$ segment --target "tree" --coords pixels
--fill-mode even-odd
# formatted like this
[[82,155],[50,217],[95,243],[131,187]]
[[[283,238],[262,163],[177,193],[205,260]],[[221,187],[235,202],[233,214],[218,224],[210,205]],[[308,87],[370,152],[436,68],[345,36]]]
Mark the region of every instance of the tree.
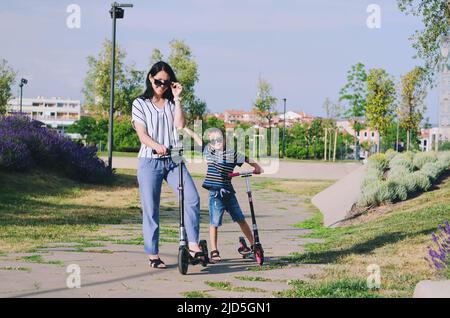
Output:
[[[105,40],[102,48],[97,57],[87,56],[88,70],[84,83],[84,88],[82,89],[87,107],[93,113],[99,115],[104,115],[109,113],[110,101],[110,79],[112,46],[111,41]],[[142,83],[145,76],[144,72],[135,68],[134,64],[128,65],[123,64],[127,53],[118,45],[116,45],[115,70],[115,90],[114,111],[118,111],[121,114],[130,114],[132,101],[138,95],[143,91],[143,87]]]
[[172,40],[170,43],[171,52],[168,58],[168,62],[175,71],[178,81],[182,84],[183,88],[182,94],[183,106],[186,116],[186,121],[189,126],[193,124],[194,120],[202,118],[206,112],[206,103],[195,96],[194,87],[199,78],[197,62],[193,58],[192,53],[188,45],[183,40]]
[[116,95],[115,103],[117,106],[116,110],[120,111],[121,114],[127,115],[131,115],[132,103],[135,98],[142,93],[144,89],[142,83],[146,75],[145,71],[137,70],[134,65],[125,66],[125,75],[122,82],[119,83]]
[[440,58],[440,42],[443,37],[449,35],[449,10],[450,2],[443,0],[397,0],[398,8],[406,14],[411,14],[415,16],[420,16],[425,26],[423,30],[417,30],[410,38],[413,47],[416,51],[416,56],[424,60],[424,68],[426,71],[426,77],[429,84],[433,85],[433,78],[439,64]]
[[117,149],[119,151],[135,151],[139,150],[140,146],[140,142],[137,134],[132,125],[130,116],[125,116],[119,120],[115,123],[114,136],[114,149]]
[[[97,57],[91,56],[87,56],[88,70],[84,82],[84,88],[82,89],[88,109],[94,113],[105,115],[109,112],[110,94],[110,80],[112,45],[110,40],[104,40],[102,49]],[[116,85],[120,86],[125,79],[124,59],[126,54],[119,45],[116,45],[115,62],[115,75]],[[115,103],[114,108],[117,109],[120,102],[120,99],[115,99]]]
[[163,60],[163,55],[159,49],[155,48],[154,50],[153,48],[152,54],[150,58],[150,67],[151,67],[156,63]]
[[6,112],[6,108],[7,102],[11,99],[12,95],[11,88],[15,82],[16,72],[10,67],[5,59],[0,60],[0,115],[5,114]]
[[335,102],[331,100],[327,97],[324,102],[323,105],[324,111],[325,109],[326,118],[332,119],[336,119],[340,118],[343,114],[344,110],[344,106],[339,102]]
[[272,88],[269,82],[260,77],[258,80],[257,89],[258,89],[257,93],[257,97],[254,103],[254,108],[256,112],[260,117],[268,120],[269,127],[270,127],[272,118],[278,113],[274,110],[277,100],[274,96],[271,95]]
[[84,137],[87,144],[92,145],[102,144],[105,145],[107,141],[108,123],[108,119],[101,119],[97,122],[95,118],[87,116],[83,116],[67,129],[69,133],[78,133]]
[[367,122],[370,128],[376,130],[378,134],[377,148],[379,153],[380,147],[380,134],[384,134],[389,126],[393,121],[394,115],[393,103],[395,99],[395,85],[393,80],[389,74],[383,69],[370,69],[367,77],[368,91],[366,106],[366,116]]
[[415,67],[413,70],[401,77],[401,97],[399,105],[399,114],[400,126],[407,130],[407,135],[406,149],[409,150],[411,141],[411,131],[417,132],[420,128],[419,126],[423,118],[426,108],[424,100],[427,94],[427,89],[424,74],[425,76],[425,70],[419,67]]
[[364,116],[365,112],[367,96],[367,75],[364,64],[358,63],[353,65],[347,73],[347,83],[340,91],[340,96],[339,101],[345,101],[347,104],[347,108],[344,113],[344,117],[352,122],[354,133],[355,146],[354,150],[355,154],[355,159],[359,158],[357,149],[358,147],[358,141],[357,134],[362,128],[360,118]]

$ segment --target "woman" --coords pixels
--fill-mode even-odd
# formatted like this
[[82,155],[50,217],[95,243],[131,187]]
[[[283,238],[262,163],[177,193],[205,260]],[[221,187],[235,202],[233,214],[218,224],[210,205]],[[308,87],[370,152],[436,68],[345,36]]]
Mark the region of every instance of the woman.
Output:
[[[139,155],[138,179],[141,203],[143,211],[143,226],[144,248],[148,256],[150,266],[154,268],[166,268],[165,263],[159,258],[159,217],[161,188],[163,179],[167,181],[170,187],[177,193],[179,176],[178,167],[168,155],[168,149],[178,143],[177,129],[183,129],[185,120],[181,104],[180,94],[183,88],[178,82],[172,69],[166,62],[158,62],[151,67],[146,79],[146,91],[132,102],[132,122],[140,140],[141,146]],[[191,255],[195,258],[204,257],[198,244],[199,238],[199,213],[200,209],[199,196],[194,183],[188,171],[184,168],[184,199],[186,231]]]

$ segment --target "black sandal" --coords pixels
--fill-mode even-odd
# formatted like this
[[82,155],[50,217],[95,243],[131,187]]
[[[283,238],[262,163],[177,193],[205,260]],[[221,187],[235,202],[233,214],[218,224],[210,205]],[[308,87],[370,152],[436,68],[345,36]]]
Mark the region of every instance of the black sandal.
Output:
[[190,257],[191,259],[191,263],[195,265],[196,264],[201,263],[199,262],[204,263],[206,260],[206,256],[203,251],[195,251],[189,250]]
[[220,254],[218,250],[214,250],[210,252],[210,259],[212,263],[217,263],[221,261],[221,259]]
[[155,268],[165,269],[167,267],[163,266],[159,266],[162,264],[165,265],[165,263],[159,258],[157,259],[149,259],[149,263],[150,267]]

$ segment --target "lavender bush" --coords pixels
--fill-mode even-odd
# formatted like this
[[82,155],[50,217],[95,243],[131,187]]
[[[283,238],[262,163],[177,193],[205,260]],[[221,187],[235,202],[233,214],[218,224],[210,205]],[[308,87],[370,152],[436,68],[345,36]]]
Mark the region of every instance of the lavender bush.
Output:
[[45,127],[40,127],[38,122],[32,121],[26,117],[20,116],[10,116],[6,117],[0,117],[0,168],[19,171],[24,171],[33,167],[42,167],[57,171],[62,172],[71,178],[85,182],[94,183],[100,183],[108,180],[111,176],[111,172],[102,160],[97,157],[95,147],[87,147],[76,143],[54,131]]
[[433,246],[429,248],[428,252],[429,256],[429,259],[427,259],[438,272],[440,274],[445,274],[449,279],[450,271],[450,226],[448,220],[443,224],[438,226],[438,231],[432,233]]

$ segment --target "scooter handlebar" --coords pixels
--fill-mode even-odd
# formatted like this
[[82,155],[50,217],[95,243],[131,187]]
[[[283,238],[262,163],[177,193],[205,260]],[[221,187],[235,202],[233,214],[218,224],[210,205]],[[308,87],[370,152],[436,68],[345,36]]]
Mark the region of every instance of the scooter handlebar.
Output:
[[[167,148],[168,152],[166,153],[170,154],[173,147],[171,146],[169,146],[168,150]],[[152,149],[152,153],[154,154],[158,154],[157,153],[155,149]]]
[[244,177],[246,177],[251,176],[255,174],[253,171],[243,171],[241,172],[237,172],[229,173],[228,175],[230,178],[239,176]]

